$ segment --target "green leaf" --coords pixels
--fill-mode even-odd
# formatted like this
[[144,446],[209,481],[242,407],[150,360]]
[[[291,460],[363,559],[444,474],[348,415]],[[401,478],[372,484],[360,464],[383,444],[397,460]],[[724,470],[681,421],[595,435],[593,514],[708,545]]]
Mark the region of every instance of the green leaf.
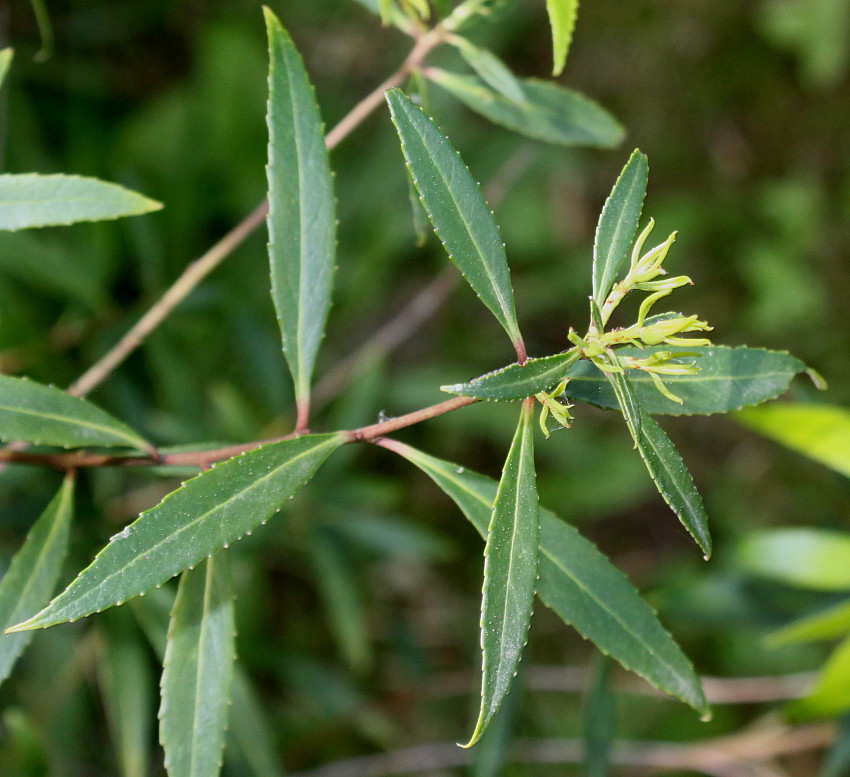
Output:
[[625,133],[623,128],[613,116],[595,102],[583,95],[550,82],[533,79],[522,79],[518,81],[523,94],[522,102],[511,101],[492,89],[481,79],[472,75],[460,75],[429,66],[425,72],[427,77],[472,109],[492,122],[536,140],[559,145],[611,148],[621,144]]
[[816,680],[814,686],[808,695],[789,704],[786,710],[788,717],[795,722],[806,719],[832,716],[850,711],[850,637],[847,637],[835,650],[827,660]]
[[[630,385],[644,410],[652,415],[706,415],[728,412],[773,399],[783,393],[796,375],[806,371],[806,365],[788,353],[747,347],[700,346],[687,349],[687,355],[670,361],[675,362],[696,362],[700,369],[696,375],[664,376],[664,381],[683,401],[682,406],[659,394],[647,373],[637,370],[629,370]],[[445,392],[493,401],[512,401],[553,389],[565,376],[570,378],[565,394],[568,398],[580,400],[605,409],[618,408],[616,393],[605,375],[588,360],[578,361],[568,368],[562,366],[572,359],[570,352],[529,360],[525,365],[513,364],[464,383],[441,387]],[[658,351],[670,351],[671,345],[662,345],[643,348],[623,347],[614,352],[619,355],[647,357]],[[762,414],[760,410],[750,415],[749,411],[735,416],[754,429]],[[850,412],[847,416],[847,474],[850,474]],[[832,446],[823,446],[825,453],[842,450],[842,446],[836,439]],[[765,408],[771,412],[787,405]],[[757,423],[749,424],[750,416]]]
[[[708,707],[698,678],[688,660],[658,620],[657,616],[619,570],[591,543],[550,511],[540,508],[541,524],[538,597],[564,621],[627,669],[645,678],[650,684],[690,705],[703,714],[708,714]],[[394,440],[384,440],[382,445],[406,458],[428,475],[453,500],[482,536],[486,534],[498,486],[493,480],[464,468],[436,458]]]
[[518,670],[521,654],[526,642],[533,606],[537,577],[540,528],[533,443],[533,425],[534,405],[529,401],[522,408],[517,429],[505,463],[493,506],[484,553],[485,557],[481,620],[482,672],[481,708],[474,732],[465,747],[470,747],[478,741],[502,703]]
[[466,62],[470,65],[480,78],[509,101],[521,104],[525,99],[523,89],[517,78],[503,61],[490,51],[475,45],[465,38],[458,36],[451,36],[447,41],[456,47]]
[[377,3],[382,22],[386,25],[390,24],[394,5],[393,0],[377,0]]
[[556,386],[569,372],[571,366],[581,357],[577,349],[567,352],[537,359],[530,359],[525,365],[513,364],[501,369],[476,378],[467,383],[443,386],[439,387],[444,392],[493,401],[515,400],[527,397]]
[[450,257],[477,294],[503,327],[516,347],[522,340],[516,318],[510,272],[498,228],[484,199],[480,185],[475,182],[457,152],[433,122],[398,89],[390,89],[386,96],[409,170],[428,214]]
[[838,721],[838,728],[833,742],[829,750],[825,755],[818,777],[845,777],[850,771],[850,716],[845,715]]
[[0,50],[0,87],[2,87],[4,83],[13,59],[14,52],[12,48],[6,48]]
[[[49,600],[55,588],[67,549],[70,523],[72,518],[74,482],[73,477],[67,476],[59,491],[30,531],[23,545],[15,555],[0,584],[0,624],[4,629],[19,622],[44,606]],[[8,677],[16,661],[31,641],[32,634],[0,634],[0,683]]]
[[613,692],[610,686],[610,662],[602,657],[596,664],[592,685],[587,696],[586,707],[584,712],[585,768],[584,773],[585,777],[609,777],[611,763],[611,748],[615,733],[615,709]]
[[235,748],[246,767],[233,773],[244,774],[246,769],[255,777],[280,777],[282,773],[278,764],[269,729],[272,722],[269,715],[264,711],[254,690],[247,677],[236,664],[231,690],[231,711],[229,727],[229,733],[232,740],[225,752],[226,758],[230,759]]
[[283,339],[283,348],[293,377],[300,414],[308,413],[310,384],[317,352],[322,339],[329,310],[335,263],[336,219],[332,177],[322,123],[314,91],[294,44],[273,13],[264,7],[268,32],[270,61],[268,115],[269,143],[268,150],[269,250],[273,298]]
[[643,206],[648,180],[648,158],[636,149],[623,169],[604,206],[597,227],[594,248],[592,284],[594,301],[601,307],[615,282],[633,244]]
[[149,776],[150,724],[153,714],[152,676],[147,649],[131,615],[121,610],[109,612],[103,620],[105,627],[101,635],[101,649],[97,666],[107,718],[116,749],[122,777],[145,777]]
[[735,418],[746,426],[850,478],[850,411],[841,407],[826,405],[783,403],[761,408],[751,408],[736,414]]
[[563,71],[575,27],[579,4],[578,0],[546,0],[546,5],[552,31],[553,45],[553,76],[559,76]]
[[96,179],[70,175],[0,174],[0,230],[16,231],[20,229],[73,224],[78,222],[107,220],[148,213],[162,208],[162,204],[115,184]]
[[641,406],[631,386],[629,377],[622,372],[607,375],[616,394],[629,431],[653,481],[661,495],[702,550],[707,561],[711,554],[711,539],[708,527],[708,520],[702,500],[684,463],[673,444],[663,430]]
[[750,572],[791,586],[820,591],[841,591],[850,590],[850,534],[819,529],[789,528],[755,532],[745,537],[738,546],[736,555],[740,564]]
[[183,573],[171,617],[161,682],[160,741],[165,751],[165,765],[170,777],[217,777],[221,767],[235,657],[235,637],[234,606],[227,553],[217,553],[197,568]]
[[190,480],[117,534],[70,586],[41,612],[14,630],[41,628],[77,619],[122,603],[155,587],[266,523],[298,488],[310,479],[325,459],[346,440],[342,434],[306,435],[293,439],[267,444],[215,465],[209,470]]
[[792,644],[803,642],[832,639],[850,633],[850,601],[846,601],[822,611],[800,619],[772,633],[769,638],[769,643],[773,646]]
[[0,441],[19,441],[39,445],[47,445],[68,448],[93,446],[116,447],[130,447],[147,450],[151,447],[130,428],[86,400],[72,396],[57,388],[43,385],[24,378],[0,376]]

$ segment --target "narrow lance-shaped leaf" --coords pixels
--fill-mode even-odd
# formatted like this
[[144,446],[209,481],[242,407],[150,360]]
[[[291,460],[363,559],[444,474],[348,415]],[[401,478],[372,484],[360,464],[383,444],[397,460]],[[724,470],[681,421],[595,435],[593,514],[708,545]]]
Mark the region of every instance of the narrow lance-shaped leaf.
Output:
[[[20,550],[16,553],[0,584],[0,624],[4,629],[15,624],[42,608],[49,600],[56,586],[67,549],[70,523],[72,518],[74,481],[72,476],[67,476],[60,490],[33,527]],[[0,683],[8,677],[16,661],[31,640],[32,634],[0,634]]]
[[17,631],[45,627],[77,619],[122,603],[161,584],[265,523],[301,485],[308,481],[329,455],[346,441],[342,434],[310,435],[265,445],[220,463],[186,483],[111,539],[109,543],[67,589],[38,614],[13,629]]
[[[540,507],[541,524],[538,597],[564,621],[627,669],[636,673],[661,690],[680,699],[706,716],[708,708],[699,680],[688,660],[659,621],[655,613],[623,575],[594,545],[550,511]],[[482,536],[486,534],[498,486],[494,480],[452,463],[441,460],[395,440],[383,440],[381,445],[403,456],[425,472],[457,505]]]
[[575,27],[579,4],[578,0],[546,0],[546,5],[552,31],[553,45],[553,76],[559,76],[563,71]]
[[456,47],[464,59],[485,82],[508,100],[519,103],[523,102],[525,98],[521,84],[506,64],[490,51],[475,45],[465,38],[458,36],[451,36],[448,41]]
[[794,721],[823,717],[830,717],[850,711],[850,637],[846,637],[829,657],[818,676],[810,693],[806,697],[793,701],[786,709],[789,718]]
[[634,240],[643,206],[648,179],[648,159],[639,150],[635,150],[620,174],[603,208],[597,227],[594,248],[592,283],[594,301],[601,307],[618,276]]
[[457,74],[429,66],[425,71],[426,76],[473,110],[494,123],[534,139],[558,145],[612,148],[622,142],[625,133],[621,124],[608,112],[588,97],[550,82],[533,79],[521,79],[517,81],[522,93],[522,101],[511,100],[489,86],[478,76]]
[[597,662],[591,687],[586,697],[584,713],[585,765],[584,774],[588,777],[606,777],[610,774],[611,748],[615,733],[615,711],[614,698],[610,680],[610,662],[603,658]]
[[[695,375],[665,376],[663,381],[684,401],[681,405],[661,395],[646,372],[634,369],[629,372],[630,383],[642,407],[651,415],[705,415],[728,412],[773,399],[786,391],[793,377],[806,371],[806,365],[787,353],[747,347],[700,346],[687,348],[687,354],[670,362],[697,363],[700,371]],[[565,392],[567,397],[608,409],[618,408],[616,395],[608,379],[590,360],[575,361],[575,351],[530,360],[525,365],[513,364],[464,383],[441,387],[445,392],[493,401],[512,401],[553,389],[565,376],[570,379]],[[670,351],[670,345],[659,345],[639,349],[631,347],[616,349],[616,355],[645,358],[659,351]],[[850,432],[845,445],[823,445],[823,451],[848,450],[846,472],[850,475]],[[761,412],[752,415],[742,414],[740,420],[756,428]],[[777,423],[771,426],[782,432],[786,419],[777,417]],[[824,424],[824,430],[841,428]],[[850,431],[850,419],[845,426]],[[842,411],[849,420],[850,413]]]
[[825,610],[804,617],[785,626],[769,635],[767,642],[772,646],[776,646],[811,641],[832,639],[850,633],[850,599]]
[[493,506],[484,553],[485,557],[481,620],[481,642],[483,659],[481,707],[475,729],[466,747],[470,747],[478,741],[502,703],[518,670],[521,654],[526,642],[533,605],[538,568],[538,555],[540,530],[533,445],[533,400],[527,400],[522,409],[516,433],[507,457]]
[[101,648],[97,664],[98,673],[103,692],[104,705],[122,777],[147,777],[150,773],[150,731],[155,699],[153,680],[148,651],[132,616],[124,610],[112,610],[99,624],[105,624],[102,633]]
[[661,428],[641,406],[631,386],[629,377],[623,373],[614,373],[606,375],[612,384],[631,435],[652,479],[661,495],[702,550],[707,561],[711,554],[711,539],[708,528],[708,520],[701,498],[685,465],[670,439]]
[[171,617],[161,683],[162,701],[160,711],[160,741],[165,751],[165,765],[170,777],[217,777],[221,767],[235,656],[234,605],[227,553],[217,553],[196,569],[183,573]]
[[496,317],[517,349],[524,348],[516,317],[510,274],[504,249],[498,229],[481,191],[457,152],[433,122],[398,89],[391,89],[386,95],[408,168],[434,227],[449,255],[476,293]]
[[93,446],[116,447],[129,447],[146,450],[151,447],[136,432],[86,400],[71,395],[57,388],[43,385],[23,378],[0,376],[0,441],[18,441],[40,445],[48,445],[69,448]]
[[335,262],[336,220],[332,178],[322,123],[313,88],[293,42],[272,12],[265,8],[270,57],[268,114],[269,144],[268,149],[269,251],[273,298],[283,339],[283,347],[294,381],[300,421],[305,421],[309,410],[310,381],[329,310]]
[[73,224],[78,222],[107,220],[148,213],[162,208],[162,204],[115,184],[92,178],[71,175],[1,174],[0,179],[0,230],[16,230],[30,228]]
[[759,433],[850,478],[850,410],[839,406],[795,403],[780,403],[766,407],[749,409],[735,416],[736,420]]

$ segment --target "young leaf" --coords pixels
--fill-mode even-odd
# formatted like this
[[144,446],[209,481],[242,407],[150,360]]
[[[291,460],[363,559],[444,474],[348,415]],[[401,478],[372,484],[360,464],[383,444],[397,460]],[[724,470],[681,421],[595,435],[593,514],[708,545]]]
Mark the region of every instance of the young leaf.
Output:
[[792,403],[783,403],[766,407],[748,409],[735,415],[736,420],[765,436],[822,464],[850,478],[850,411],[838,406]]
[[521,346],[522,339],[517,322],[509,268],[498,229],[481,191],[458,154],[438,128],[398,89],[391,89],[386,95],[408,168],[431,220],[450,257],[475,291],[506,331],[515,347]]
[[578,0],[546,0],[546,5],[552,31],[553,45],[553,76],[559,76],[563,71],[575,27],[579,4]]
[[515,364],[476,378],[467,383],[439,387],[444,392],[493,401],[507,401],[525,398],[555,386],[569,373],[571,366],[581,357],[577,349],[567,352],[537,359],[530,359],[525,365]]
[[611,148],[621,144],[625,131],[614,117],[591,99],[553,83],[534,79],[522,79],[518,81],[523,97],[522,101],[512,101],[490,88],[480,77],[460,75],[429,66],[425,72],[426,76],[469,107],[492,122],[534,139],[558,145]]
[[153,681],[147,649],[129,613],[115,609],[104,618],[105,627],[97,667],[103,694],[104,704],[112,739],[115,744],[122,777],[145,777],[149,775],[150,721],[153,716]]
[[16,441],[67,448],[95,446],[114,447],[129,447],[146,450],[151,447],[130,428],[86,400],[70,395],[60,389],[36,383],[24,378],[0,376],[0,441]]
[[[698,678],[688,660],[658,620],[657,616],[619,570],[590,542],[550,511],[540,507],[541,526],[538,595],[566,624],[571,625],[585,638],[590,640],[602,651],[661,690],[680,699],[704,715],[708,714],[708,706]],[[486,535],[497,487],[496,481],[393,440],[384,440],[382,445],[406,458],[428,475],[457,505],[482,536]]]
[[811,718],[830,717],[850,711],[850,636],[838,646],[823,666],[809,695],[788,705],[786,711],[789,718],[794,721],[798,721]]
[[850,633],[850,601],[846,601],[820,612],[802,618],[772,633],[769,637],[770,646],[776,646],[811,641],[832,639]]
[[466,62],[470,65],[480,78],[509,101],[519,103],[524,102],[525,97],[522,87],[517,78],[502,60],[488,50],[475,45],[465,38],[458,36],[451,36],[448,41],[456,47]]
[[[67,549],[70,523],[72,518],[74,481],[72,476],[68,476],[57,494],[33,527],[20,550],[16,553],[0,584],[0,625],[4,629],[15,624],[43,607],[49,600],[55,588]],[[16,661],[31,640],[33,634],[0,634],[0,683],[8,677]]]
[[293,42],[272,12],[265,7],[270,59],[268,115],[269,143],[268,150],[269,250],[273,298],[282,335],[284,352],[293,377],[300,421],[307,416],[312,373],[329,310],[335,263],[336,220],[332,178],[322,123],[313,88]]
[[5,81],[9,69],[12,62],[14,52],[12,48],[5,48],[0,51],[0,87],[2,87]]
[[217,553],[196,569],[183,573],[171,617],[161,682],[160,741],[165,751],[165,765],[170,777],[218,777],[221,766],[235,656],[234,604],[227,553]]
[[186,483],[111,539],[109,543],[65,591],[33,618],[15,627],[14,631],[42,628],[66,621],[72,621],[120,604],[161,584],[265,523],[301,485],[308,481],[329,455],[346,441],[341,434],[310,435],[265,445],[220,463]]
[[791,586],[820,591],[850,591],[850,534],[841,532],[818,529],[795,528],[758,531],[750,534],[741,541],[736,554],[739,563],[750,572]]
[[534,400],[529,400],[523,406],[515,436],[508,454],[493,505],[484,553],[485,557],[481,620],[481,643],[483,656],[481,706],[474,732],[465,747],[470,747],[478,741],[502,703],[517,672],[522,651],[526,643],[537,579],[540,528],[533,447]]
[[652,479],[661,495],[702,550],[707,561],[711,554],[711,539],[708,527],[708,520],[701,498],[683,461],[669,438],[661,428],[642,407],[637,399],[626,374],[612,373],[607,375],[613,387],[631,435]]
[[0,230],[9,230],[73,224],[78,222],[107,220],[148,213],[162,208],[162,204],[115,184],[92,178],[68,175],[2,174],[0,178]]
[[603,208],[597,227],[594,248],[592,283],[594,301],[601,307],[613,285],[632,246],[642,210],[648,179],[648,159],[639,150],[635,150],[620,174]]

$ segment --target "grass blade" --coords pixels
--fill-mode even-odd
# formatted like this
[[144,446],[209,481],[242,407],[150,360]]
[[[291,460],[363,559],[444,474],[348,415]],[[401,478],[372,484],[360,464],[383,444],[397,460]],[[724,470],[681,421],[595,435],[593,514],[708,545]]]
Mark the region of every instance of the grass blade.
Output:
[[481,621],[481,642],[483,657],[481,704],[479,715],[473,734],[465,747],[471,747],[481,737],[506,696],[517,673],[522,651],[526,643],[537,579],[540,529],[533,444],[533,425],[534,405],[531,399],[522,407],[518,426],[506,460],[494,502],[486,541]]
[[161,683],[160,740],[165,751],[165,765],[170,777],[217,777],[221,767],[235,655],[234,604],[227,553],[218,553],[194,570],[183,573],[170,622]]
[[282,335],[284,352],[293,377],[300,421],[306,421],[309,410],[310,385],[317,352],[323,336],[330,305],[335,264],[336,220],[332,178],[321,118],[313,89],[301,59],[291,39],[272,12],[265,7],[270,59],[268,115],[269,143],[268,149],[269,251],[273,298]]
[[436,232],[442,241],[451,259],[483,302],[491,311],[505,330],[518,351],[524,347],[517,322],[509,268],[498,228],[484,199],[480,185],[476,183],[457,152],[433,122],[398,89],[391,89],[386,95],[408,168]]
[[109,543],[65,591],[34,617],[13,629],[18,631],[45,627],[77,619],[122,603],[161,584],[185,569],[189,568],[265,523],[301,485],[308,481],[329,455],[346,441],[341,434],[310,435],[265,445],[218,464],[186,483],[111,539]]

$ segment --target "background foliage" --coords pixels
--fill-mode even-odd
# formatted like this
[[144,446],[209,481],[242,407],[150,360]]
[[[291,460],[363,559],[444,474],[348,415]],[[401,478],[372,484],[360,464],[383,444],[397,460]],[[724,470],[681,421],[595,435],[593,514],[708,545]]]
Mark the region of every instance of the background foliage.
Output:
[[[788,349],[828,377],[830,403],[849,404],[847,310],[850,174],[846,136],[849,3],[839,0],[768,0],[739,3],[600,0],[583,6],[563,80],[611,109],[629,131],[625,147],[612,152],[550,148],[497,129],[434,90],[432,110],[489,191],[511,253],[520,322],[534,356],[564,347],[567,324],[585,317],[587,268],[597,213],[630,148],[638,146],[651,158],[651,209],[661,234],[681,230],[670,264],[696,280],[691,307],[714,324],[719,341]],[[0,236],[0,371],[65,386],[122,334],[130,311],[142,311],[190,261],[256,205],[265,191],[266,40],[258,1],[70,0],[50,5],[57,49],[46,63],[32,61],[40,43],[26,4],[0,10],[0,25],[18,54],[3,97],[3,170],[76,173],[122,183],[167,205],[148,218]],[[290,521],[232,548],[239,655],[261,697],[275,751],[292,772],[364,752],[456,737],[473,715],[481,541],[452,505],[420,474],[378,450],[341,450],[295,503]],[[585,411],[582,423],[537,448],[541,498],[598,543],[650,598],[702,673],[733,677],[810,670],[821,665],[830,645],[764,646],[765,634],[827,601],[823,595],[757,579],[737,564],[736,545],[753,529],[801,524],[847,530],[847,478],[794,455],[727,420],[665,422],[704,495],[715,539],[715,558],[706,566],[656,494],[616,417]],[[197,290],[92,399],[149,436],[176,446],[198,439],[244,442],[289,431],[295,416],[268,288],[265,237],[258,233]],[[0,689],[4,729],[0,772],[19,775],[117,774],[162,771],[151,731],[149,753],[115,746],[107,731],[123,713],[143,728],[155,703],[154,654],[132,637],[136,624],[117,611],[104,618],[38,633],[14,683]],[[316,367],[320,380],[445,266],[439,244],[416,248],[395,134],[386,113],[375,117],[332,153],[339,204],[339,267],[329,332]],[[445,305],[397,350],[360,353],[341,389],[325,384],[322,428],[347,427],[441,400],[438,385],[466,380],[512,358],[482,307],[457,284]],[[403,59],[408,44],[351,1],[271,2],[304,56],[329,127]],[[538,607],[516,733],[522,736],[577,736],[583,724],[578,694],[544,691],[541,666],[586,666],[592,650],[547,611]],[[172,484],[120,471],[98,471],[78,483],[79,513],[67,570],[79,569],[115,529],[160,498]],[[473,408],[405,432],[404,440],[495,476],[514,428],[515,409]],[[617,735],[637,739],[694,740],[739,730],[778,705],[722,705],[708,725],[673,702],[617,694]],[[552,70],[544,3],[521,2],[472,37],[493,47],[519,74],[544,77]],[[6,471],[0,501],[0,537],[7,560],[59,484],[59,476],[20,466]],[[105,706],[117,666],[137,675],[138,699]],[[230,775],[253,773],[234,747]],[[816,774],[815,764],[801,758],[790,773]],[[799,382],[794,399],[810,399],[811,389]]]

